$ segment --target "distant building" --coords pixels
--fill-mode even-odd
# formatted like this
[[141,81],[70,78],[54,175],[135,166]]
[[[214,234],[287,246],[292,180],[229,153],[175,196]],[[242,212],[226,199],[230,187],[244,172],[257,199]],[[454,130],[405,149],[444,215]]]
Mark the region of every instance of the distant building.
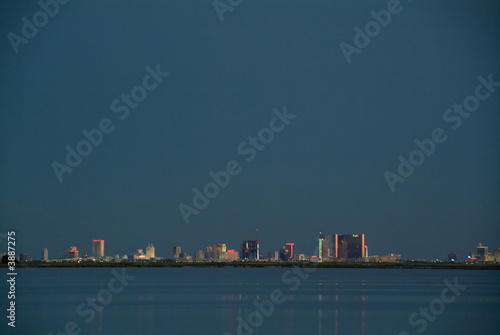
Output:
[[280,251],[279,256],[280,260],[285,261],[289,261],[293,259],[294,257],[294,243],[286,243]]
[[490,253],[491,260],[497,263],[499,263],[500,261],[500,248],[497,248],[493,250],[493,253]]
[[79,257],[79,251],[78,251],[76,246],[70,246],[68,253],[66,258],[73,259],[78,259]]
[[401,254],[389,254],[387,255],[380,256],[376,255],[368,257],[367,256],[367,260],[370,262],[377,262],[392,263],[397,262],[401,260]]
[[477,261],[487,262],[488,260],[488,248],[487,246],[483,246],[480,242],[477,248],[477,251],[476,255]]
[[294,243],[286,243],[284,248],[287,252],[288,259],[293,259],[294,257]]
[[349,235],[336,234],[333,236],[334,246],[334,258],[340,260],[344,260],[364,258],[366,257],[365,244],[365,235],[363,234],[357,235],[359,234]]
[[223,252],[226,252],[226,244],[225,244],[219,243],[221,244],[215,244],[213,249],[216,250]]
[[143,249],[138,249],[137,252],[132,255],[132,260],[136,261],[137,260],[146,260],[146,254],[144,254]]
[[232,249],[225,251],[225,259],[228,261],[237,261],[239,259],[238,254],[238,252],[233,249]]
[[247,240],[242,242],[240,250],[240,255],[241,259],[246,260],[259,260],[260,258],[260,245],[258,240]]
[[43,248],[41,251],[41,260],[45,262],[49,261],[48,260],[48,250],[47,248]]
[[155,258],[155,249],[153,245],[149,243],[146,249],[146,257],[147,259],[151,259]]
[[270,251],[268,254],[268,260],[272,261],[276,261],[279,260],[279,251]]
[[224,254],[226,253],[219,249],[219,250],[212,248],[208,249],[207,247],[207,251],[205,253],[205,258],[211,260],[215,260],[219,261],[224,259]]
[[175,259],[179,259],[180,257],[181,251],[181,247],[179,246],[174,246],[173,249],[172,258]]
[[201,250],[199,250],[195,252],[194,259],[200,261],[200,260],[204,260],[205,258],[205,252]]
[[180,260],[186,262],[191,262],[193,257],[188,254],[184,252],[179,255],[180,256]]
[[30,259],[29,258],[27,253],[21,253],[19,259],[20,257],[20,262],[26,262]]
[[104,240],[98,239],[94,239],[92,242],[92,254],[94,258],[99,259],[104,258]]
[[320,233],[318,241],[318,257],[320,262],[329,258],[330,257],[329,253],[328,244],[328,235],[324,235]]

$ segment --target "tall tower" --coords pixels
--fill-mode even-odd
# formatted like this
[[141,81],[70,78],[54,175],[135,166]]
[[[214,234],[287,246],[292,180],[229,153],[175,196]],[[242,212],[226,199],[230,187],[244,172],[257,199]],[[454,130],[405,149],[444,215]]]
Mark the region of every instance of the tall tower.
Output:
[[41,260],[45,262],[49,261],[48,260],[48,250],[47,248],[43,248],[41,251]]
[[320,262],[330,257],[329,253],[328,244],[328,235],[324,234],[320,233],[318,240],[318,258]]
[[180,257],[181,251],[181,247],[179,246],[174,246],[173,249],[172,258],[174,259],[178,259]]
[[150,259],[155,258],[155,249],[153,245],[152,244],[148,244],[147,248],[146,249],[146,258]]
[[285,248],[288,259],[293,259],[294,257],[294,243],[286,243],[285,246]]
[[106,241],[99,239],[94,239],[92,245],[92,251],[93,257],[97,259],[102,258],[104,258],[104,242]]

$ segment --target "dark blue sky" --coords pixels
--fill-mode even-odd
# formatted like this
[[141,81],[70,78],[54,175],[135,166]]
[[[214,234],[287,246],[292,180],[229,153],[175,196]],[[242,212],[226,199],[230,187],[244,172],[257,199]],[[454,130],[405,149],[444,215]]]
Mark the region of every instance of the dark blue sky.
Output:
[[[71,244],[90,253],[92,238],[106,239],[106,254],[128,254],[153,242],[159,256],[170,256],[172,246],[179,244],[189,253],[220,242],[237,249],[243,239],[259,227],[262,251],[277,250],[286,242],[295,242],[297,252],[312,253],[319,229],[326,233],[365,233],[370,254],[400,253],[409,258],[442,258],[456,250],[462,258],[480,242],[491,247],[500,247],[499,120],[500,86],[454,131],[443,119],[443,113],[474,93],[480,76],[500,82],[500,4],[496,1],[401,1],[402,10],[348,64],[339,46],[342,42],[353,44],[355,26],[363,27],[374,18],[369,13],[387,8],[387,1],[251,1],[244,1],[220,21],[211,1],[70,1],[15,53],[7,35],[11,32],[21,36],[24,15],[30,22],[40,7],[35,1],[3,1],[0,6],[1,57],[0,102],[1,169],[0,174],[0,230],[17,229],[17,249],[38,259],[42,247],[48,247],[50,258],[60,257]],[[192,206],[193,187],[201,189],[210,179],[209,172],[223,170],[229,160],[238,160],[243,170],[186,226],[178,207],[181,202]],[[413,141],[430,137],[434,128],[442,128],[448,138],[392,193],[383,175],[385,171],[397,172],[399,154],[406,158],[417,148]],[[107,117],[115,127],[71,173],[65,173],[60,184],[51,165],[55,161],[65,164],[66,146],[74,148],[83,139],[82,129],[91,130]],[[238,152],[238,146],[270,123],[273,108],[284,109],[297,116],[249,163]],[[112,102],[142,83],[148,67],[159,65],[160,70],[171,73],[122,121],[110,108]]]

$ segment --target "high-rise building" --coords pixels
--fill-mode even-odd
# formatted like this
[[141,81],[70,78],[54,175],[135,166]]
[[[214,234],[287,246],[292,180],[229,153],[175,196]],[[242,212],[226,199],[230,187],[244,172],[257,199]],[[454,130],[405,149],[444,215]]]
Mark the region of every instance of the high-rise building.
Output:
[[205,259],[205,252],[201,250],[199,250],[195,252],[195,254],[194,259],[197,260],[201,260]]
[[293,259],[294,255],[294,243],[286,243],[280,251],[279,254],[279,259],[282,261],[289,261]]
[[97,259],[104,258],[104,240],[98,239],[94,239],[92,245],[92,253],[93,257]]
[[152,244],[148,244],[147,248],[146,249],[146,258],[150,259],[155,258],[155,249],[153,245]]
[[493,257],[493,261],[497,263],[499,263],[500,261],[500,248],[498,248],[494,250],[492,257]]
[[364,234],[357,235],[359,234],[350,235],[334,234],[333,239],[335,248],[334,251],[334,258],[341,260],[364,258],[366,257],[365,238]]
[[318,241],[319,245],[318,246],[318,257],[320,262],[329,258],[330,257],[329,253],[328,244],[328,235],[324,235],[320,233]]
[[294,243],[286,243],[284,248],[288,257],[288,259],[293,259],[294,257]]
[[259,260],[260,258],[260,245],[258,240],[246,240],[242,242],[240,250],[240,255],[241,259],[246,260]]
[[477,248],[477,254],[476,252],[477,261],[488,261],[488,246],[483,246],[480,242]]
[[216,250],[218,250],[222,252],[226,252],[226,244],[219,243],[221,244],[215,244],[213,249]]
[[74,259],[80,258],[79,257],[79,251],[78,251],[76,246],[70,246],[67,256],[67,258]]
[[20,256],[20,262],[26,262],[30,259],[29,258],[27,253],[21,253]]
[[173,247],[173,251],[172,258],[175,259],[179,259],[180,257],[181,251],[181,247],[179,246],[175,246]]
[[41,251],[41,260],[45,262],[49,261],[48,260],[48,250],[47,248],[43,248]]

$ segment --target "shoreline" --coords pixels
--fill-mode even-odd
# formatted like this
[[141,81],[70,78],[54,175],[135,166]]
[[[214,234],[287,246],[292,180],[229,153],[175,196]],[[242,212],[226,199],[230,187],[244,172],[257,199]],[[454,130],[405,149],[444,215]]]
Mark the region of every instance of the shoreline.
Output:
[[[252,268],[279,267],[287,268],[294,267],[339,268],[356,268],[379,269],[458,269],[481,270],[500,270],[500,264],[466,264],[444,263],[425,263],[421,262],[409,263],[352,263],[330,262],[320,263],[298,262],[278,262],[274,263],[268,262],[197,262],[190,263],[178,262],[119,262],[115,263],[111,262],[83,262],[79,263],[63,262],[30,262],[26,263],[16,263],[16,268],[75,268],[88,267],[92,268],[107,267],[254,267]],[[1,264],[0,268],[8,268],[6,264]]]

